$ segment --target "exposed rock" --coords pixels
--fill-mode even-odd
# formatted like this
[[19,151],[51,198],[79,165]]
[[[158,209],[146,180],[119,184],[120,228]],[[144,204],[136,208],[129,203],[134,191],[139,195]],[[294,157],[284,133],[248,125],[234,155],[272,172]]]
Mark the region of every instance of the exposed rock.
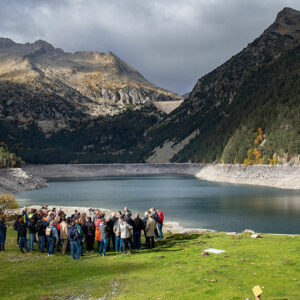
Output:
[[15,169],[0,169],[0,194],[15,193],[22,192],[22,191],[38,189],[47,187],[48,185],[46,182],[46,180],[35,176],[29,175],[23,170],[19,168]]
[[59,177],[70,178],[89,178],[94,177],[109,176],[157,174],[179,174],[194,175],[201,179],[210,181],[234,183],[235,184],[246,184],[266,186],[289,189],[300,189],[300,166],[279,166],[257,165],[253,166],[233,165],[209,164],[179,164],[175,163],[169,164],[150,164],[142,163],[140,164],[87,164],[89,165],[80,164],[28,165],[24,166],[25,171],[35,176],[54,179]]
[[0,119],[14,119],[24,123],[31,118],[37,122],[39,127],[45,132],[51,132],[68,127],[70,121],[77,121],[83,118],[109,114],[116,114],[129,106],[140,106],[148,103],[166,101],[171,105],[173,100],[177,100],[175,106],[182,102],[182,97],[176,94],[156,86],[147,80],[137,71],[113,53],[83,52],[67,53],[60,49],[54,47],[49,43],[40,40],[33,43],[20,44],[8,39],[0,38],[0,91],[1,95],[0,106]]

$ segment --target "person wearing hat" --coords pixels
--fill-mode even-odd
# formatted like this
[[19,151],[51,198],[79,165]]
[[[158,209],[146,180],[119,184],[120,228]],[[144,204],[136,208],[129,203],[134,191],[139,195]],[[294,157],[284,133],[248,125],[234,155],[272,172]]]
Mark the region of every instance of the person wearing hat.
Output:
[[2,217],[0,217],[0,251],[4,252],[5,251],[5,247],[6,233],[7,229],[5,224],[4,223],[4,218]]

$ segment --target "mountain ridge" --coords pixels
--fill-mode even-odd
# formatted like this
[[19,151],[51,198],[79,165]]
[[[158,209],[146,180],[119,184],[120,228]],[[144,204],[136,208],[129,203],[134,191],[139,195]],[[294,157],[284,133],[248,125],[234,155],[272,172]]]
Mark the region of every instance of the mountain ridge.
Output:
[[[230,125],[230,117],[234,107],[241,104],[236,102],[244,86],[259,69],[270,66],[275,63],[290,50],[297,49],[300,43],[299,35],[300,29],[300,12],[285,7],[277,16],[273,24],[266,29],[261,35],[240,52],[212,71],[198,80],[188,98],[162,122],[149,133],[149,142],[152,153],[147,159],[153,162],[162,162],[159,157],[165,157],[164,145],[168,148],[174,148],[177,144],[179,145],[189,136],[194,136],[183,148],[173,154],[169,161],[180,162],[192,161],[209,162],[222,161],[222,155],[225,146],[233,132],[228,132],[228,128],[232,129]],[[243,107],[252,106],[248,103],[244,103]],[[223,127],[215,131],[222,122]],[[244,121],[237,119],[237,124]],[[222,130],[225,137],[220,137]],[[257,129],[251,128],[254,134]],[[243,98],[238,101],[243,102]]]
[[[129,106],[138,107],[151,104],[156,101],[170,101],[182,99],[179,95],[158,87],[147,80],[137,71],[116,55],[111,52],[104,53],[87,51],[79,51],[72,53],[65,52],[61,49],[54,47],[46,41],[38,40],[33,43],[16,43],[12,40],[7,38],[0,38],[0,84],[1,88],[0,115],[12,118],[13,114],[7,114],[3,107],[19,105],[20,101],[14,102],[14,95],[18,93],[18,98],[22,103],[27,114],[18,118],[19,122],[30,118],[36,119],[39,123],[47,121],[49,126],[41,126],[42,131],[49,133],[63,127],[68,127],[68,120],[74,120],[73,116],[93,118],[102,115],[108,115],[117,114]],[[25,99],[21,99],[21,91],[26,91],[26,95],[35,94],[35,98],[39,98],[52,102],[45,108],[46,115],[41,115],[39,105],[45,105],[36,101],[34,107]],[[49,119],[51,108],[60,107],[63,101],[70,109],[70,114],[65,110],[66,121],[61,115],[59,110],[54,111],[53,118]],[[4,86],[9,86],[9,93]],[[61,123],[59,127],[54,124]]]

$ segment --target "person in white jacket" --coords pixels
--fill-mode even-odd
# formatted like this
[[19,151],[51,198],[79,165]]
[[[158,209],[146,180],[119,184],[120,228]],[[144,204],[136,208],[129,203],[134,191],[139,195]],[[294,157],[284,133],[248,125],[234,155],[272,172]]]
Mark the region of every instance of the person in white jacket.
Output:
[[128,249],[130,253],[131,251],[131,243],[130,241],[131,237],[131,233],[133,229],[133,227],[127,223],[124,219],[124,216],[123,216],[119,219],[121,220],[120,227],[120,234],[122,241],[123,246],[123,250],[126,251]]

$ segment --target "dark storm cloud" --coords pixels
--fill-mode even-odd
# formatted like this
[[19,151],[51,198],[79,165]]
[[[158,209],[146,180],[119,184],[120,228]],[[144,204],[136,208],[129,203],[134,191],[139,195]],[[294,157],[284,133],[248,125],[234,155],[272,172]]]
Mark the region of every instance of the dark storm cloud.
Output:
[[88,50],[104,52],[111,51],[115,53],[134,67],[153,83],[177,92],[181,94],[192,89],[196,80],[238,52],[261,33],[268,26],[273,22],[278,11],[287,6],[300,10],[300,1],[270,0],[163,0],[25,0],[0,0],[0,36],[9,37],[18,42],[31,42],[37,39],[43,39],[67,51]]

